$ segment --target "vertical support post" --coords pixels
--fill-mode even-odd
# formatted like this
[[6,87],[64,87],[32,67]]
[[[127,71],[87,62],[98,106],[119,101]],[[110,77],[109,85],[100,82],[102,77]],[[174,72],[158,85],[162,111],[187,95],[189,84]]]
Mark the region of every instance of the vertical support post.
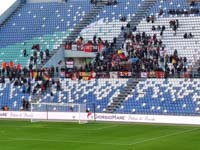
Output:
[[47,114],[46,115],[48,121],[48,116],[49,118],[48,113],[48,107],[46,103],[46,110]]

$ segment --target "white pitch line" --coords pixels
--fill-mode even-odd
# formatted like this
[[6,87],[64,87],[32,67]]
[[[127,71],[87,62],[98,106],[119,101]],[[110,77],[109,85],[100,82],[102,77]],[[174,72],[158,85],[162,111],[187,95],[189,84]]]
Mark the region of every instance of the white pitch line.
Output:
[[143,143],[151,141],[154,141],[159,139],[173,136],[178,135],[185,134],[183,133],[188,133],[194,131],[199,130],[200,128],[196,128],[194,129],[188,130],[180,132],[176,132],[174,133],[168,134],[161,136],[156,137],[143,140],[131,143],[130,145],[129,143],[130,146]]

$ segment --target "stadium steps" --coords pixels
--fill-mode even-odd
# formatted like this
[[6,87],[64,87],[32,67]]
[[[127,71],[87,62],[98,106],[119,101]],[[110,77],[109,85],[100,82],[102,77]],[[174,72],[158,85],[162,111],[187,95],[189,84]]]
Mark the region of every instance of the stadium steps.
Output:
[[121,48],[123,43],[124,43],[124,34],[125,32],[129,32],[132,31],[132,28],[138,25],[146,15],[147,15],[151,8],[156,2],[156,0],[145,0],[145,1],[141,3],[140,9],[136,12],[135,16],[133,16],[129,22],[129,23],[131,27],[130,29],[126,27],[125,26],[123,31],[121,31],[121,32],[117,38],[116,46],[117,48]]
[[95,6],[94,6],[90,12],[86,14],[80,22],[73,30],[70,34],[63,42],[63,44],[67,41],[75,41],[77,37],[78,37],[80,33],[86,26],[90,24],[95,17],[100,13],[104,6],[104,4],[100,3],[99,3]]
[[108,113],[114,113],[121,105],[126,99],[128,96],[129,95],[132,93],[133,89],[135,89],[135,88],[139,82],[139,80],[137,79],[131,79],[129,83],[125,86],[124,90],[120,92],[117,96],[118,97],[114,97],[111,103],[109,104],[111,105],[108,105],[105,112]]
[[[67,40],[68,41],[75,41],[78,36],[79,36],[81,31],[88,25],[92,22],[92,21],[102,10],[105,5],[104,3],[97,3],[97,5],[93,6],[93,8],[89,11],[91,12],[86,13],[86,14],[79,23],[75,26],[71,32],[70,34],[69,32],[69,36],[64,39],[63,39],[62,43],[58,48],[53,50],[51,53],[49,58],[45,60],[43,64],[45,65],[51,58],[54,54],[56,54],[58,50],[62,47],[63,47]],[[40,67],[44,66],[42,65],[38,66]]]

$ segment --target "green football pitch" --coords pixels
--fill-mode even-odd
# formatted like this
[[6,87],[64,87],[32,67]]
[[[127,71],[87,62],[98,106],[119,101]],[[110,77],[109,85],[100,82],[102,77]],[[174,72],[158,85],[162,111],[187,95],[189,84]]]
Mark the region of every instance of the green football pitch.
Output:
[[14,121],[0,120],[0,150],[200,150],[200,127],[196,126],[183,126],[161,125],[128,124],[106,123],[90,123],[86,124],[70,123],[49,123],[45,122],[31,123],[28,121]]

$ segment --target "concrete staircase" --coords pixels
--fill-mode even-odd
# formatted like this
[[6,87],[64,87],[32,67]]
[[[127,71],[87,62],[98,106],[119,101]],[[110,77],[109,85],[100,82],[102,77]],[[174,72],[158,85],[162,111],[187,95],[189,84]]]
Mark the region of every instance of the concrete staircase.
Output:
[[60,48],[63,47],[67,40],[68,41],[75,41],[77,37],[78,37],[80,33],[86,26],[90,24],[95,17],[101,12],[105,5],[105,3],[100,3],[100,2],[93,6],[93,8],[89,11],[91,12],[86,13],[86,14],[79,23],[75,26],[71,32],[68,37],[67,37],[63,40],[61,45],[56,49],[55,49],[50,53],[50,57],[45,60],[43,64],[47,63],[53,55],[55,55]]
[[130,22],[129,23],[131,27],[130,29],[126,27],[125,27],[123,31],[121,31],[121,32],[117,38],[116,47],[118,49],[122,47],[122,43],[123,44],[125,39],[124,38],[124,33],[127,32],[131,31],[131,29],[135,26],[137,27],[140,22],[141,22],[144,17],[146,17],[150,9],[156,2],[156,0],[144,0],[141,4],[140,8],[139,9],[136,13],[135,16],[132,17]]
[[98,4],[94,6],[90,12],[85,15],[79,23],[73,30],[70,34],[63,42],[64,42],[63,44],[67,41],[73,41],[78,37],[80,33],[86,26],[90,24],[95,17],[99,14],[105,5],[104,3],[98,3]]
[[139,82],[139,79],[135,79],[137,78],[133,79],[130,79],[129,83],[127,85],[124,89],[124,90],[119,93],[117,97],[113,98],[112,103],[111,101],[110,105],[108,105],[105,112],[108,113],[113,113],[117,110],[116,109],[120,107],[121,105],[125,100],[128,95],[131,94],[133,89],[135,89],[135,88]]

